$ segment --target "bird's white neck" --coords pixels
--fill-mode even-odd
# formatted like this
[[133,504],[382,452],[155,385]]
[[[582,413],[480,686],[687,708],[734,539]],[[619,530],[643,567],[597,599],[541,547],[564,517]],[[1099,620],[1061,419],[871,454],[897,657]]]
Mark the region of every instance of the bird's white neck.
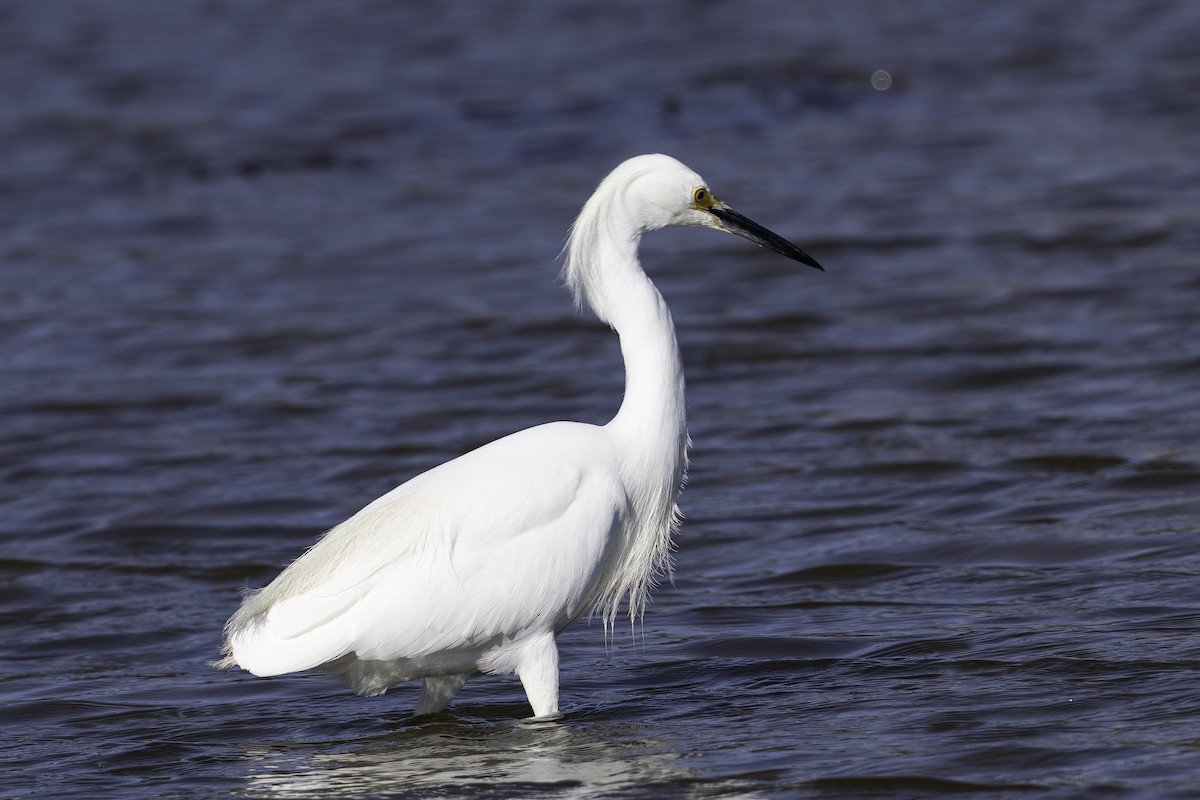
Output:
[[[638,269],[637,274],[621,282],[619,303],[611,305],[607,321],[619,335],[626,375],[623,402],[609,426],[632,458],[663,460],[663,454],[670,453],[669,463],[660,463],[662,485],[654,488],[668,493],[672,503],[682,477],[686,444],[685,380],[672,317],[663,298],[651,281]],[[650,464],[642,463],[638,473],[649,474],[656,472]]]
[[685,474],[688,441],[686,429],[683,371],[672,318],[663,298],[641,268],[637,253],[643,232],[657,226],[637,214],[638,204],[627,202],[628,175],[619,181],[610,175],[584,207],[571,232],[562,276],[579,303],[586,304],[619,334],[626,372],[624,399],[617,414],[606,427],[616,449],[633,517],[626,522],[626,538],[596,601],[609,626],[614,621],[621,596],[628,596],[630,618],[639,617],[656,576],[669,569],[672,532],[679,517],[675,501]]
[[679,519],[676,499],[686,473],[688,441],[685,414],[685,382],[672,317],[660,293],[637,264],[634,241],[631,268],[593,288],[608,296],[603,319],[618,333],[626,371],[624,399],[616,415],[606,427],[618,449],[626,491],[635,512],[622,547],[600,606],[604,608],[606,627],[612,628],[621,595],[627,596],[630,620],[639,619],[657,575],[670,572],[671,538]]
[[645,477],[650,485],[638,487],[642,508],[656,514],[670,513],[684,472],[687,446],[684,375],[672,317],[660,293],[641,268],[637,252],[643,230],[613,207],[594,218],[587,213],[601,210],[586,208],[573,231],[568,256],[568,281],[581,301],[586,302],[601,320],[609,324],[619,335],[626,373],[624,400],[609,427],[636,475]]

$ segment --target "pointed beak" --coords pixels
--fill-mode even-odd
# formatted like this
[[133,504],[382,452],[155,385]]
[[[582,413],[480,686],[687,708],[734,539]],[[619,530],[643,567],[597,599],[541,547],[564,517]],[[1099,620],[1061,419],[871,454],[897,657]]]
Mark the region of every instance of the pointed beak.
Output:
[[720,229],[747,239],[765,248],[822,271],[823,267],[817,261],[795,245],[728,207],[720,204],[715,204],[708,209],[718,221],[718,225]]

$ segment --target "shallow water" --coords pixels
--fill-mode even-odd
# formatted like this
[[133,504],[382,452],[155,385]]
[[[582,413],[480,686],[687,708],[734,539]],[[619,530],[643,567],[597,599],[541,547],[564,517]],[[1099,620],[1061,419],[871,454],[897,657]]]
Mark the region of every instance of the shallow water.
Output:
[[[523,3],[519,12],[484,3],[28,2],[0,8],[0,361],[2,796],[482,797],[1195,797],[1200,770],[1200,501],[1200,268],[1200,173],[1193,140],[1200,123],[1200,5],[1107,3],[1077,17],[1043,3]],[[741,211],[798,242],[829,268],[823,275],[710,232],[667,231],[647,239],[643,260],[674,309],[688,374],[692,464],[674,584],[662,587],[636,636],[580,624],[562,636],[564,721],[534,725],[515,678],[476,678],[445,715],[412,721],[415,685],[366,700],[315,674],[263,680],[208,669],[242,585],[261,586],[322,531],[405,478],[495,437],[554,418],[602,422],[615,411],[623,384],[616,342],[555,285],[555,258],[572,217],[600,176],[625,156],[657,149],[681,157]],[[871,88],[875,70],[891,73],[887,91]]]

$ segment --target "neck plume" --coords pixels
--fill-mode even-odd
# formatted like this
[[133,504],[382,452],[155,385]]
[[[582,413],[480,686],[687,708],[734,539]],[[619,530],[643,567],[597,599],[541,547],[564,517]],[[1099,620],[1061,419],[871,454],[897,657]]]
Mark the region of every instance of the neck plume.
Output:
[[658,575],[670,572],[671,535],[679,519],[675,500],[685,475],[687,446],[683,370],[672,318],[664,299],[642,269],[637,254],[641,236],[649,227],[629,210],[637,204],[628,202],[628,186],[637,176],[615,186],[610,175],[584,207],[572,229],[566,248],[563,279],[579,306],[586,305],[619,334],[626,375],[624,399],[617,414],[607,426],[619,454],[626,487],[634,513],[633,533],[617,556],[611,580],[602,589],[595,606],[604,616],[607,628],[615,621],[621,599],[627,595],[630,619],[639,619]]

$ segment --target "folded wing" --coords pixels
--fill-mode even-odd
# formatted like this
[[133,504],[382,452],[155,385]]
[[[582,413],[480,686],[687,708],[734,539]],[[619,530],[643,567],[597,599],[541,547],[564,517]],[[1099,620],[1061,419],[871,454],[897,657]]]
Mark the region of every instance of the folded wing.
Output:
[[313,668],[352,654],[360,660],[394,661],[403,658],[435,670],[441,656],[457,662],[533,630],[559,630],[586,609],[606,575],[620,538],[627,500],[603,429],[574,423],[551,423],[503,438],[416,477],[372,503],[327,534],[264,589],[249,595],[227,626],[225,666],[239,665],[257,675],[273,675]]

